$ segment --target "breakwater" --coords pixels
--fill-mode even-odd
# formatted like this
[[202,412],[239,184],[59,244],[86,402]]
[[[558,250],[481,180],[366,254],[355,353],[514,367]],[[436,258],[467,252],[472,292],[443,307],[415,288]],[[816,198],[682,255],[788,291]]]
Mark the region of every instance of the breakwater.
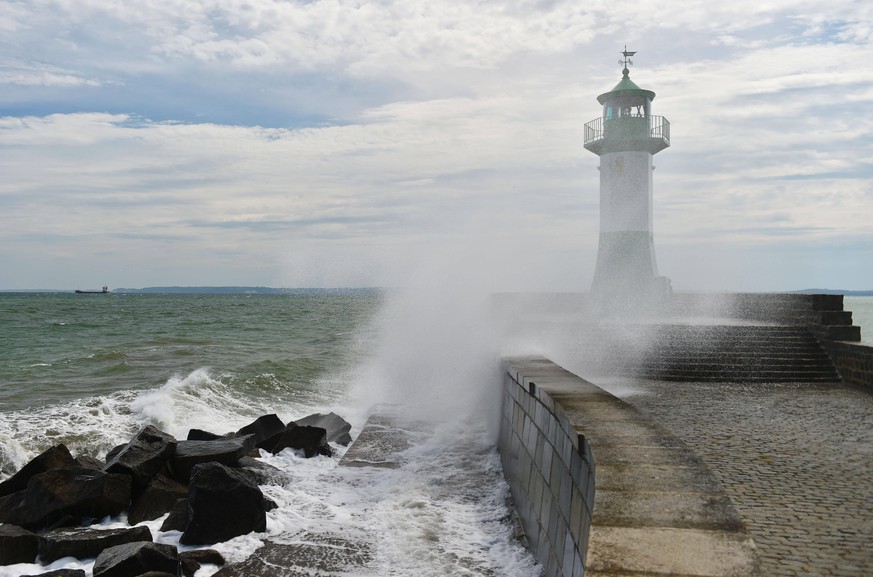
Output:
[[[860,342],[860,329],[852,323],[852,312],[844,310],[842,295],[770,294],[676,295],[664,309],[647,318],[604,318],[591,314],[582,295],[501,296],[497,306],[516,315],[508,322],[521,334],[544,343],[566,370],[548,358],[506,358],[500,441],[504,469],[529,546],[549,577],[585,575],[755,575],[789,566],[796,557],[814,562],[834,549],[829,543],[791,543],[789,559],[772,543],[774,534],[784,540],[792,528],[758,524],[757,510],[780,514],[781,499],[794,504],[793,492],[762,498],[753,491],[755,502],[747,501],[746,488],[768,485],[770,477],[759,470],[783,459],[749,447],[719,449],[737,470],[736,479],[714,476],[692,439],[672,435],[685,429],[673,419],[647,414],[576,375],[581,374],[616,385],[681,392],[686,403],[708,403],[694,392],[710,391],[713,403],[734,391],[759,391],[760,396],[817,394],[831,388],[835,399],[851,394],[839,382],[873,391],[873,346]],[[743,438],[742,417],[727,424],[718,422],[723,439]],[[744,523],[748,521],[768,550],[761,558]],[[794,434],[787,434],[786,451],[807,454],[791,444]],[[852,559],[850,570],[866,567],[868,561]],[[794,509],[808,508],[815,498],[807,496]],[[802,574],[810,568],[802,564],[795,568]],[[657,400],[639,401],[645,408]],[[869,512],[862,507],[859,514],[866,519]]]
[[683,442],[618,398],[543,358],[507,359],[499,446],[505,473],[530,548],[545,569],[546,577],[670,574],[724,576],[758,575],[758,564],[754,546],[734,508],[715,477]]

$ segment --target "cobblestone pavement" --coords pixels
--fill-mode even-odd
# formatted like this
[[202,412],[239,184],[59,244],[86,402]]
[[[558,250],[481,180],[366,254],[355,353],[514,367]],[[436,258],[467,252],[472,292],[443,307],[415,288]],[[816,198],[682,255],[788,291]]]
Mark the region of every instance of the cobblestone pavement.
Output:
[[757,544],[764,576],[873,576],[873,394],[841,385],[799,384],[736,384],[637,382],[624,382],[602,384],[665,425],[694,449],[719,478]]

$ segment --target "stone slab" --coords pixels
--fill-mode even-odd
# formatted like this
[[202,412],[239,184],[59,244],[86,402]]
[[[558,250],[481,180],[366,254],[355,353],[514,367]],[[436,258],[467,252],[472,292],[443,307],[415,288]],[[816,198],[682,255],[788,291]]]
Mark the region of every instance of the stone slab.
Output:
[[598,460],[596,482],[597,490],[608,489],[627,492],[632,491],[660,491],[686,493],[717,493],[722,492],[721,486],[712,474],[704,468],[696,466],[684,466],[672,464],[658,465],[639,464],[631,465],[604,465]]
[[743,533],[671,528],[651,528],[607,527],[595,526],[591,529],[586,567],[593,573],[607,575],[626,575],[630,572],[637,572],[645,575],[654,574],[705,577],[731,577],[757,575],[758,571],[754,545],[751,539]]
[[598,489],[595,494],[595,506],[592,524],[603,526],[695,528],[713,530],[719,529],[740,530],[743,525],[729,498],[725,494],[652,491],[641,491],[629,492]]
[[391,414],[385,409],[379,409],[370,416],[358,437],[353,442],[340,461],[339,466],[361,467],[398,468],[405,460],[403,453],[411,447],[419,437],[425,434],[430,429],[426,425]]
[[292,543],[280,543],[268,542],[244,561],[224,567],[214,574],[215,577],[305,577],[335,575],[353,575],[370,562],[372,555],[368,545],[329,535],[310,535],[304,540]]

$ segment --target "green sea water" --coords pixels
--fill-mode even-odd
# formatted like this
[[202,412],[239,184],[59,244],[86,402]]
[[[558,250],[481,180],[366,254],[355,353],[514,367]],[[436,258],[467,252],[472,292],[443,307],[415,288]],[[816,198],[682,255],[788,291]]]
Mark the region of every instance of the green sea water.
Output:
[[366,349],[364,330],[378,308],[380,298],[371,294],[267,295],[133,294],[85,295],[52,293],[40,294],[0,293],[0,411],[18,410],[98,395],[107,395],[123,390],[142,390],[161,386],[171,378],[207,367],[211,375],[244,396],[275,395],[330,394],[337,391],[312,390],[320,376],[354,362]]
[[869,296],[855,297],[847,297],[844,297],[844,309],[852,312],[853,325],[861,327],[861,342],[868,344],[873,344],[873,297]]

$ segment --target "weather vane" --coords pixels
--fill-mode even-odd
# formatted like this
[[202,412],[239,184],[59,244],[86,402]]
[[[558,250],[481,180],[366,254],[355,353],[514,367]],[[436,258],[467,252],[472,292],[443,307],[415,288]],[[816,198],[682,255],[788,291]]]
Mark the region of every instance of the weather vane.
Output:
[[637,53],[634,51],[628,51],[626,44],[624,49],[621,53],[625,57],[617,62],[623,66],[624,70],[628,68],[628,66],[634,66],[633,61],[629,58]]

